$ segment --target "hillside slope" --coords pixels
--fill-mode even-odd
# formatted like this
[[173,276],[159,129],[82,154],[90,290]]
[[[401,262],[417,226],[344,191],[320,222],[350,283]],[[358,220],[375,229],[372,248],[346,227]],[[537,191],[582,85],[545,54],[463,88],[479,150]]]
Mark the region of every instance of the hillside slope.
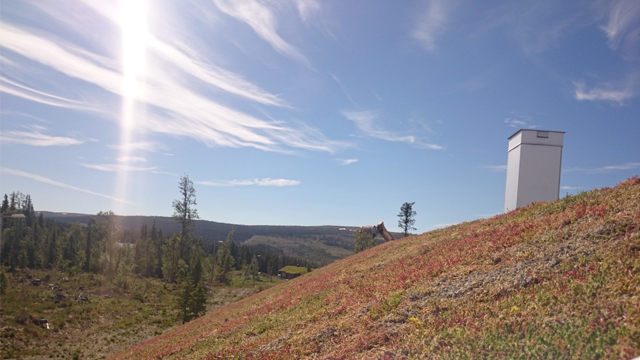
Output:
[[266,359],[270,358],[367,359],[439,358],[450,359],[479,358],[632,358],[640,355],[640,178],[633,178],[615,187],[583,193],[548,204],[536,204],[488,219],[466,223],[385,244],[336,262],[303,276],[227,306],[120,354],[114,359]]

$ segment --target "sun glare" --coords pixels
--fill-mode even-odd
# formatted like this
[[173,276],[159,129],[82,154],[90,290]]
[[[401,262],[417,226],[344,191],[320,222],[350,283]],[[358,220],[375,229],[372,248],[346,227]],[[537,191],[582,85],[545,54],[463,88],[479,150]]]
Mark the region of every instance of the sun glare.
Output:
[[[120,145],[120,151],[119,158],[131,158],[131,149],[130,145],[133,141],[136,119],[141,117],[144,113],[144,103],[140,101],[144,94],[144,87],[140,85],[143,83],[146,69],[146,48],[148,35],[147,24],[147,5],[146,0],[120,0],[120,24],[122,37],[122,103]],[[116,193],[119,198],[127,199],[129,186],[128,168],[124,166],[118,170],[116,181]],[[122,204],[114,204],[117,213],[123,213]]]
[[122,34],[123,83],[123,89],[124,95],[128,98],[135,98],[139,95],[140,91],[139,79],[144,75],[145,69],[145,51],[147,40],[147,4],[145,0],[120,0],[120,23]]

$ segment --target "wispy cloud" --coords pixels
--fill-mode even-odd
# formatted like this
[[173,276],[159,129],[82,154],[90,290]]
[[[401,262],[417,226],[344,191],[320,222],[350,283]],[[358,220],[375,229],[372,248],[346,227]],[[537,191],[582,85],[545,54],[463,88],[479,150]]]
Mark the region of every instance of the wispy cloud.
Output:
[[123,163],[132,163],[143,162],[147,162],[147,160],[145,157],[135,156],[121,156],[117,158],[116,161]]
[[434,51],[436,48],[436,37],[442,32],[447,20],[447,10],[445,1],[437,0],[428,0],[423,2],[423,9],[417,19],[412,35],[415,39],[419,41],[422,46],[429,51]]
[[78,145],[84,143],[84,141],[69,137],[53,136],[42,133],[46,128],[39,126],[32,126],[30,131],[3,131],[0,135],[0,143],[13,143],[25,145],[41,147],[56,146],[65,146]]
[[355,163],[359,161],[358,159],[339,159],[340,164],[345,165],[349,165]]
[[118,163],[116,164],[82,164],[82,166],[93,169],[106,172],[125,172],[146,171],[152,171],[158,169],[155,167],[142,167],[130,165],[122,163]]
[[293,0],[301,19],[306,22],[308,21],[312,13],[317,12],[320,8],[320,3],[316,0]]
[[[89,82],[111,92],[119,94],[121,87],[121,75],[115,71],[116,63],[106,58],[93,54],[89,55],[87,52],[61,40],[54,41],[45,39],[43,33],[29,32],[7,24],[3,22],[0,26],[0,35],[3,39],[1,46],[32,60],[53,68],[71,77]],[[104,64],[113,64],[113,68],[105,68]]]
[[218,186],[222,187],[243,186],[253,186],[274,187],[278,187],[295,186],[300,184],[301,182],[297,180],[283,179],[263,178],[261,179],[233,180],[209,181],[194,181],[194,183],[207,186]]
[[354,122],[359,131],[365,135],[371,137],[394,142],[399,142],[414,143],[416,139],[412,136],[404,136],[398,135],[390,131],[383,129],[376,124],[375,120],[380,114],[376,111],[342,111],[343,115],[348,119]]
[[535,56],[560,46],[564,38],[571,30],[574,25],[579,21],[582,14],[576,13],[568,14],[564,12],[562,7],[551,3],[534,6],[523,3],[512,3],[513,8],[508,7],[509,13],[505,14],[505,22],[512,28],[510,32],[512,33],[515,39],[520,45],[524,53],[531,56]]
[[39,175],[21,171],[3,167],[0,167],[0,172],[5,174],[17,176],[31,179],[40,182],[52,185],[59,187],[90,194],[102,197],[119,202],[127,204],[133,204],[131,202],[111,196],[99,193],[89,190],[77,187],[59,182]]
[[611,2],[612,6],[609,15],[607,24],[601,27],[608,38],[610,47],[615,50],[619,48],[622,43],[629,41],[635,44],[640,40],[638,33],[640,30],[640,2],[633,0],[619,0],[621,1]]
[[417,142],[416,145],[417,147],[422,148],[433,150],[444,150],[445,148],[446,147],[437,144],[425,143]]
[[[272,10],[267,5],[256,0],[213,0],[220,10],[230,16],[249,25],[257,35],[267,42],[278,52],[290,58],[309,66],[310,64],[306,57],[300,53],[297,49],[282,39],[276,30],[278,26],[278,22]],[[297,7],[306,11],[311,9],[309,6]]]
[[503,172],[507,170],[507,165],[486,165],[488,166],[483,166],[484,169],[486,169],[497,172]]
[[614,102],[621,105],[628,99],[634,96],[633,92],[629,89],[618,90],[607,88],[595,88],[587,90],[584,83],[575,83],[575,99],[581,101],[587,100],[588,101],[605,101]]
[[249,82],[239,75],[221,68],[199,57],[198,52],[193,50],[185,42],[179,42],[179,49],[186,49],[181,51],[177,48],[152,36],[150,45],[161,56],[167,61],[183,71],[208,84],[243,98],[267,105],[275,106],[288,107],[286,103],[277,96],[269,93]]
[[[91,105],[70,99],[37,90],[27,86],[8,79],[0,74],[0,91],[10,95],[22,98],[27,100],[52,106],[76,110],[98,111],[94,105]],[[1,29],[0,31],[0,36],[3,36]]]
[[627,170],[640,169],[640,162],[629,162],[624,164],[614,165],[610,165],[601,167],[593,168],[569,168],[563,171],[566,172],[580,172],[588,174],[604,173],[608,173],[616,171],[623,171]]
[[437,144],[429,143],[418,137],[401,135],[383,128],[379,125],[377,119],[380,114],[378,111],[343,111],[342,114],[348,119],[354,122],[358,131],[365,136],[393,142],[402,142],[411,144],[418,148],[434,150],[442,150],[446,148]]
[[[137,118],[136,130],[166,134],[170,136],[192,138],[212,147],[251,147],[267,151],[291,152],[291,148],[297,149],[334,152],[348,144],[328,139],[320,131],[304,124],[294,127],[282,121],[266,121],[220,103],[201,89],[211,85],[246,100],[270,106],[289,107],[282,99],[259,88],[239,76],[202,59],[186,42],[175,34],[161,40],[149,36],[147,73],[155,75],[140,79],[140,92],[139,105],[147,107],[147,113]],[[19,28],[10,24],[2,23],[0,33],[3,40],[0,46],[7,51],[2,56],[16,54],[29,59],[48,70],[52,69],[64,76],[80,80],[84,87],[74,93],[67,88],[57,88],[57,92],[51,94],[38,90],[29,84],[12,84],[6,81],[0,91],[48,105],[78,108],[78,103],[114,120],[113,104],[123,95],[121,70],[116,60],[96,54],[47,32]],[[248,22],[253,14],[266,23],[258,22],[253,25],[259,27],[267,24],[276,25],[269,10],[254,1],[243,3],[219,4],[239,16],[246,16]],[[20,75],[30,70],[17,65],[3,70]],[[113,14],[101,8],[95,8],[96,11],[105,11],[102,15],[113,20]],[[37,83],[33,76],[14,76],[21,78]],[[89,96],[83,91],[88,86],[94,92]],[[265,20],[259,17],[262,11],[267,11]],[[111,94],[111,98],[97,91],[101,90]],[[88,102],[88,97],[98,103]],[[257,13],[250,12],[254,7]]]
[[134,142],[122,144],[114,144],[108,145],[109,148],[117,150],[121,150],[125,149],[129,151],[142,150],[142,151],[155,152],[164,147],[160,144],[155,142],[147,141],[140,141],[138,142]]
[[352,105],[357,106],[357,105],[353,99],[350,94],[345,87],[342,82],[336,75],[332,74],[330,75],[339,86],[342,91],[346,97],[351,103]]
[[151,173],[164,175],[168,175],[174,177],[179,177],[179,175],[175,173],[163,171],[152,170]]
[[531,119],[531,116],[519,115],[515,115],[513,116],[505,119],[504,122],[505,123],[511,127],[520,129],[525,128],[526,128],[532,129],[540,127],[537,125],[528,125],[528,123]]
[[568,186],[561,186],[560,190],[575,191],[584,189],[582,187]]

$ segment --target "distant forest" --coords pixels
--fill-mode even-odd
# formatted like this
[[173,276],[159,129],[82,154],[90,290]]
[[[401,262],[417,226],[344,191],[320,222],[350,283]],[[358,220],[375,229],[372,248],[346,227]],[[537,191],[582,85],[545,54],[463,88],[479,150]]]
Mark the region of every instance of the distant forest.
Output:
[[[241,243],[256,235],[267,236],[292,237],[300,238],[311,236],[325,236],[330,235],[345,236],[345,230],[339,230],[340,226],[279,226],[257,225],[236,225],[204,220],[194,220],[195,228],[193,232],[203,238],[204,245],[215,241],[224,240],[230,231],[234,229],[234,240]],[[149,227],[154,221],[157,228],[166,234],[172,234],[180,231],[180,226],[172,217],[148,216],[120,216],[116,215],[115,220],[118,226],[127,229],[140,229],[145,224]],[[43,211],[44,217],[62,222],[86,224],[93,215],[81,214],[58,213]],[[350,229],[356,229],[351,226]],[[345,229],[348,227],[341,227]]]
[[[194,232],[187,249],[176,247],[181,227],[173,218],[164,217],[118,216],[110,212],[101,212],[95,216],[85,215],[68,215],[35,211],[31,196],[14,191],[9,196],[5,194],[2,203],[2,231],[0,264],[6,268],[52,269],[74,273],[85,272],[100,273],[112,278],[121,275],[135,274],[145,277],[155,277],[174,282],[179,280],[182,263],[178,264],[178,260],[184,259],[190,270],[202,272],[197,276],[214,280],[214,272],[220,247],[229,252],[234,261],[224,260],[239,270],[257,261],[258,271],[275,276],[280,268],[289,265],[316,267],[322,265],[304,259],[286,256],[271,248],[258,246],[248,246],[240,244],[251,237],[255,231],[246,226],[237,226],[204,221],[195,221]],[[264,234],[273,231],[283,235],[282,227],[260,227]],[[299,231],[298,227],[286,227],[292,235]]]
[[[217,244],[225,239],[230,232],[234,231],[234,241],[239,245],[247,245],[255,251],[292,257],[297,258],[304,262],[311,261],[316,266],[324,265],[345,257],[353,253],[354,245],[354,231],[358,228],[343,226],[280,226],[258,225],[237,225],[193,219],[193,236],[200,239],[204,248],[208,253]],[[181,225],[171,217],[149,216],[124,216],[114,215],[113,219],[120,229],[138,231],[144,224],[150,229],[154,223],[156,228],[164,234],[174,234],[181,231]],[[72,224],[77,223],[85,227],[95,215],[64,213],[58,213],[42,211],[44,218]],[[123,242],[132,242],[132,239],[124,238]],[[392,233],[397,238],[402,236],[398,233]]]

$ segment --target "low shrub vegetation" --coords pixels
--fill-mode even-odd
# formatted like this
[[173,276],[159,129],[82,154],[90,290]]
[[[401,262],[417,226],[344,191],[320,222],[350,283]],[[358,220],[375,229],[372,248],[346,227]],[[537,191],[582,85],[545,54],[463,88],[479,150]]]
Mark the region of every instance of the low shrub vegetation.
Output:
[[258,359],[279,358],[384,359],[549,358],[576,359],[632,359],[640,354],[640,179],[633,178],[616,186],[568,197],[549,204],[534,204],[493,218],[464,223],[377,246],[225,306],[116,355],[113,359]]

